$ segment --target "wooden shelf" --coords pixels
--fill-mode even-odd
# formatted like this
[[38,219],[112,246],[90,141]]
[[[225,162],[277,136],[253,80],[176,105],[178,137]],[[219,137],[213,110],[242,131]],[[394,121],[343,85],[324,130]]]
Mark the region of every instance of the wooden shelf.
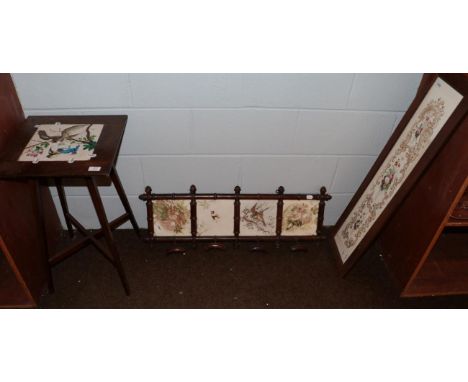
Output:
[[449,217],[446,226],[453,227],[468,227],[468,192],[465,192],[460,199],[452,212]]
[[468,220],[458,220],[451,218],[450,218],[446,225],[446,227],[468,227]]
[[437,243],[432,250],[428,258],[411,284],[404,293],[404,297],[464,294],[468,294],[468,233],[461,230],[460,232],[447,232],[442,234]]
[[[468,136],[468,117],[463,110],[463,115],[450,135],[446,137],[439,151],[427,164],[426,168],[387,221],[380,233],[376,245],[402,297],[410,297],[461,294],[468,294],[468,152],[467,148]],[[465,76],[461,90],[464,95],[468,94],[468,77]]]

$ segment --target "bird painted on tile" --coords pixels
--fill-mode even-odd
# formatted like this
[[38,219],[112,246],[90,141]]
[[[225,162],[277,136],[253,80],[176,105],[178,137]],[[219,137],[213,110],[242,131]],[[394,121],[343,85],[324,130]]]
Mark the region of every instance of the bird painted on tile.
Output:
[[79,145],[78,145],[74,147],[70,146],[65,148],[58,148],[58,153],[63,154],[70,154],[74,155],[77,154],[78,148],[79,150]]
[[265,227],[266,225],[266,223],[264,219],[264,212],[269,208],[260,209],[260,208],[256,202],[252,207],[250,211],[251,212],[251,216],[254,221],[261,222]]
[[80,125],[75,125],[68,127],[64,129],[60,132],[60,135],[50,135],[44,130],[39,130],[38,133],[39,137],[44,140],[50,140],[55,143],[58,142],[63,142],[61,141],[72,139],[80,133],[83,127],[88,126],[84,124],[78,124]]
[[220,218],[218,214],[214,211],[211,211],[210,214],[211,214],[211,218],[215,221]]

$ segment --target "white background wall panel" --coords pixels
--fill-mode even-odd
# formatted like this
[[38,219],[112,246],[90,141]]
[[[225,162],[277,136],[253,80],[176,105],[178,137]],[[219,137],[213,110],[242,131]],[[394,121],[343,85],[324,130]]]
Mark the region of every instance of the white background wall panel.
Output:
[[[26,115],[123,114],[130,116],[118,163],[118,170],[141,225],[146,226],[145,205],[136,196],[144,191],[144,185],[151,185],[156,192],[187,192],[190,184],[195,183],[200,192],[231,192],[238,183],[245,192],[273,192],[282,184],[288,192],[318,192],[321,185],[325,185],[334,196],[326,209],[325,224],[333,224],[343,210],[415,95],[421,74],[15,74],[13,77]],[[98,226],[86,188],[67,188],[72,210],[91,227]],[[113,188],[101,188],[110,217],[116,216],[122,210]]]

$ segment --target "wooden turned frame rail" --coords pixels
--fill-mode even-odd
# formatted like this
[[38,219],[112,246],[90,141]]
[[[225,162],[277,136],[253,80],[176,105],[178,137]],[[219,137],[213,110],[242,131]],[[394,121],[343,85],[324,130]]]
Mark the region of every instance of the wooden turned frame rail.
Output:
[[[178,242],[192,243],[192,248],[196,248],[198,242],[208,242],[205,248],[206,250],[225,249],[223,242],[233,242],[234,248],[238,248],[242,241],[256,243],[251,247],[251,251],[267,251],[261,242],[275,242],[276,247],[280,247],[281,242],[291,242],[295,243],[289,248],[294,252],[308,250],[301,242],[326,239],[323,226],[325,202],[332,198],[327,192],[326,187],[321,187],[319,194],[284,194],[285,189],[281,186],[277,189],[276,194],[241,194],[241,187],[235,186],[233,194],[224,193],[202,194],[197,194],[195,185],[191,185],[189,194],[178,193],[168,194],[154,194],[150,186],[145,187],[145,193],[140,195],[139,199],[146,202],[148,230],[144,240],[150,242],[157,242],[174,243],[174,247],[168,248],[167,253],[185,253],[186,249],[178,245]],[[153,204],[154,200],[190,200],[190,220],[191,236],[155,236],[153,216]],[[197,236],[197,200],[234,200],[234,220],[232,236]],[[276,236],[240,236],[240,224],[241,220],[240,213],[241,200],[277,200],[276,223]],[[283,213],[283,205],[285,200],[319,200],[319,204],[316,235],[304,236],[289,236],[282,235]]]

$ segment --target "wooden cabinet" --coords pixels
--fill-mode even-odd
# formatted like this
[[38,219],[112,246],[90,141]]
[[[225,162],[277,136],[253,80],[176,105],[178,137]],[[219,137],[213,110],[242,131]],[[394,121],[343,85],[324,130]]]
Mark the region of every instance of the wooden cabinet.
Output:
[[441,150],[428,167],[393,215],[383,230],[378,241],[378,245],[388,269],[395,279],[403,297],[438,295],[468,294],[468,144],[468,117],[465,116]]

